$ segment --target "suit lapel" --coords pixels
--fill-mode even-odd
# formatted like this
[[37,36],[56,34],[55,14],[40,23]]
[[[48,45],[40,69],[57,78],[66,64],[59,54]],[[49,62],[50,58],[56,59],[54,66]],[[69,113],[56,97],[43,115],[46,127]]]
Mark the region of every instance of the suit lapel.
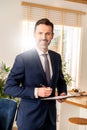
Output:
[[54,58],[50,50],[49,53],[49,54],[51,62],[52,67],[53,75],[55,74],[55,69],[56,71],[55,67]]
[[34,61],[36,66],[38,67],[37,70],[41,72],[43,77],[45,80],[46,82],[46,76],[41,63],[39,56],[36,50],[35,49],[33,55],[34,53]]
[[51,83],[55,77],[55,76],[57,72],[56,64],[56,60],[54,56],[52,51],[49,50],[48,52],[50,57],[52,68],[52,72],[53,72],[51,80]]

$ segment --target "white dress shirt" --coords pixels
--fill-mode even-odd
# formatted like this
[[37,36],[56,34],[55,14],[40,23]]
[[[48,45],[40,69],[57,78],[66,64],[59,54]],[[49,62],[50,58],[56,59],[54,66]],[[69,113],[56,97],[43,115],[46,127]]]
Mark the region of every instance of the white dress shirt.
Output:
[[[44,70],[45,70],[44,59],[43,55],[44,53],[37,48],[36,49],[37,51],[42,65],[43,69]],[[44,54],[47,54],[48,62],[49,62],[50,72],[50,77],[52,77],[52,72],[53,74],[52,69],[52,67],[50,57],[48,51]],[[38,99],[38,88],[35,88],[34,94],[36,99],[37,97]]]

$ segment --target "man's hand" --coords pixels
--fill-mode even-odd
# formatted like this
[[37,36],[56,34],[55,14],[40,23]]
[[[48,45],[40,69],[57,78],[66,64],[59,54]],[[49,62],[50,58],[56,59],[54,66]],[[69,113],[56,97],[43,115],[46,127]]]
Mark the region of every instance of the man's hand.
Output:
[[43,87],[38,88],[38,96],[41,97],[46,97],[50,96],[52,92],[52,88],[51,87],[47,87],[43,85],[41,86]]
[[[63,98],[65,99],[58,99],[57,101],[61,103],[65,101],[67,99]],[[64,92],[59,95],[60,96],[66,96],[66,93]]]

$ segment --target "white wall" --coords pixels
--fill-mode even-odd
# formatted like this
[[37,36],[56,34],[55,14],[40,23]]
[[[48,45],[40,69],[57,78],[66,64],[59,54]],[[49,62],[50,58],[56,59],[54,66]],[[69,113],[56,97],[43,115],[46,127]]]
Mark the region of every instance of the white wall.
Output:
[[3,61],[7,64],[10,65],[13,63],[15,55],[19,53],[20,51],[21,40],[22,32],[22,13],[20,4],[20,0],[0,0],[0,62]]

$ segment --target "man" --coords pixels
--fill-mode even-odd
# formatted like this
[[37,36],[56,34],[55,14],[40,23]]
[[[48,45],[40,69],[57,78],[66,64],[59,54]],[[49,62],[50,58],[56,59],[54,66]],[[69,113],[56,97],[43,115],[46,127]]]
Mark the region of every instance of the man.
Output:
[[[48,19],[44,18],[36,22],[36,23],[34,31],[34,38],[35,36],[37,46],[36,49],[32,49],[17,56],[15,60],[14,64],[6,82],[5,89],[5,93],[11,96],[18,97],[22,98],[21,99],[21,100],[17,115],[17,120],[18,130],[56,130],[56,101],[54,100],[44,100],[42,99],[51,96],[55,96],[55,90],[57,87],[58,91],[58,95],[66,95],[67,92],[66,85],[62,71],[61,58],[59,54],[50,50],[48,50],[48,47],[50,43],[53,38],[54,33],[53,32],[53,23],[51,23]],[[44,63],[45,61],[45,56],[47,57],[48,62],[49,63]],[[49,73],[48,72],[49,77],[46,78],[46,73],[49,69]],[[48,64],[49,68],[48,67],[46,71],[45,69],[47,64]],[[61,103],[64,100],[60,100]]]

